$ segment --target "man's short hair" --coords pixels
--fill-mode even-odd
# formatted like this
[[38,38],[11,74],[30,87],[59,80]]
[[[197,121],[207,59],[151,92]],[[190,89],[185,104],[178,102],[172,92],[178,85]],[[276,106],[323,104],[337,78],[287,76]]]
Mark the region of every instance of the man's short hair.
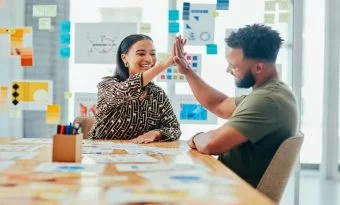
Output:
[[267,61],[273,63],[276,61],[277,55],[282,44],[283,40],[278,32],[274,30],[267,26],[258,24],[254,24],[252,25],[248,25],[243,28],[238,29],[236,32],[232,32],[230,36],[226,40],[229,47],[242,49],[245,57],[250,59],[261,60]]

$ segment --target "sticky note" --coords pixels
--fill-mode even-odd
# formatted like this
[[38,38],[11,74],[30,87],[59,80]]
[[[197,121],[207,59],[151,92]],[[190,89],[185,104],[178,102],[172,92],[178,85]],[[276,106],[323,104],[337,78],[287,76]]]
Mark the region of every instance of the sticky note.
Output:
[[64,95],[65,100],[66,99],[70,99],[72,97],[72,93],[70,92],[65,92]]
[[206,46],[206,50],[207,54],[217,54],[217,44],[207,44]]
[[22,118],[22,110],[20,108],[14,107],[9,109],[9,113],[8,113],[10,118],[19,119],[17,118]]
[[264,23],[267,24],[274,24],[275,22],[275,14],[264,14]]
[[216,9],[219,10],[228,10],[229,8],[229,0],[217,0]]
[[69,33],[70,31],[70,25],[71,27],[70,22],[71,21],[64,20],[60,22],[60,32],[63,33]]
[[276,1],[265,1],[265,6],[264,10],[267,11],[275,11],[276,9]]
[[34,66],[33,65],[33,48],[21,48],[20,50],[21,62],[21,66],[26,67]]
[[0,111],[6,111],[8,102],[8,87],[2,86],[0,86]]
[[64,44],[69,45],[70,43],[70,34],[68,33],[61,33],[59,38],[60,42],[60,44]]
[[217,17],[219,16],[219,12],[215,11],[213,13],[212,11],[212,16],[216,18]]
[[45,15],[45,5],[33,5],[32,10],[32,16],[35,17],[44,17]]
[[60,105],[58,104],[53,104],[51,105],[47,105],[46,116],[46,123],[49,124],[59,124],[60,118]]
[[168,13],[168,20],[170,21],[174,21],[179,20],[179,10],[169,10]]
[[39,18],[39,29],[42,30],[50,30],[51,28],[51,18]]
[[70,47],[61,47],[59,51],[59,56],[62,58],[69,58],[70,56]]
[[179,31],[179,23],[175,22],[169,22],[168,29],[169,33],[178,33]]
[[57,15],[57,5],[45,5],[45,16],[48,17],[56,17]]
[[279,23],[288,23],[289,21],[289,12],[280,12],[279,15]]
[[290,1],[284,0],[280,0],[279,3],[279,10],[287,10],[285,11],[290,10]]
[[140,28],[141,33],[151,33],[151,24],[149,23],[141,23]]

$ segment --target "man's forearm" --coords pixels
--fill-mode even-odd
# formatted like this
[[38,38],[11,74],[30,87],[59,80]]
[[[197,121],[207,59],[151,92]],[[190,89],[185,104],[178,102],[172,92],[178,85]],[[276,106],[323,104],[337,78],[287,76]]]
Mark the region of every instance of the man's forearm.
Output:
[[185,75],[188,82],[192,90],[195,97],[200,103],[202,105],[210,111],[214,113],[214,108],[225,100],[228,96],[224,94],[210,86],[199,77],[196,73],[191,70],[190,72],[189,72]]

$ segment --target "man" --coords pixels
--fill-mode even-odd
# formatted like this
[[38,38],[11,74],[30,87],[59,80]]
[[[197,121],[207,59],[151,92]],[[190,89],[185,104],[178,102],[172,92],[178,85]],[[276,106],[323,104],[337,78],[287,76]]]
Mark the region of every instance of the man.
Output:
[[231,49],[227,55],[229,65],[226,71],[235,77],[236,86],[242,88],[248,88],[252,87],[253,91],[248,96],[234,97],[230,97],[216,90],[207,84],[198,76],[194,73],[184,58],[185,54],[183,51],[183,40],[176,41],[176,55],[174,59],[180,73],[184,74],[192,90],[194,95],[201,104],[211,112],[220,117],[225,119],[229,119],[227,123],[217,129],[203,133],[199,133],[189,139],[188,144],[192,149],[196,149],[200,152],[206,154],[219,155],[219,160],[235,172],[252,186],[256,187],[260,180],[278,147],[287,138],[296,134],[298,123],[298,113],[297,102],[293,93],[285,84],[278,79],[278,73],[275,66],[276,58],[283,41],[278,32],[264,25],[255,24],[249,25],[234,32],[225,40]]

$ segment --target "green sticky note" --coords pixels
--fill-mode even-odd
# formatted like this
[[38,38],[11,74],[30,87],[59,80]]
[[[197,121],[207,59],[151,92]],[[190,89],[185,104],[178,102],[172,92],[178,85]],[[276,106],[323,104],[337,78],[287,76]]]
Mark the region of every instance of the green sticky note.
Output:
[[143,33],[151,33],[151,24],[149,23],[141,23],[140,28],[140,32]]
[[275,11],[276,9],[276,1],[265,1],[265,6],[264,10],[267,11]]
[[290,1],[284,0],[280,1],[279,2],[279,10],[290,10]]
[[279,23],[288,23],[289,21],[289,12],[280,12],[279,15]]
[[212,16],[216,18],[217,17],[219,16],[219,12],[215,11],[213,13],[212,11]]
[[275,22],[275,14],[264,14],[264,23],[267,24],[274,24]]
[[65,100],[66,99],[70,99],[72,97],[72,93],[70,92],[65,92],[64,95]]

